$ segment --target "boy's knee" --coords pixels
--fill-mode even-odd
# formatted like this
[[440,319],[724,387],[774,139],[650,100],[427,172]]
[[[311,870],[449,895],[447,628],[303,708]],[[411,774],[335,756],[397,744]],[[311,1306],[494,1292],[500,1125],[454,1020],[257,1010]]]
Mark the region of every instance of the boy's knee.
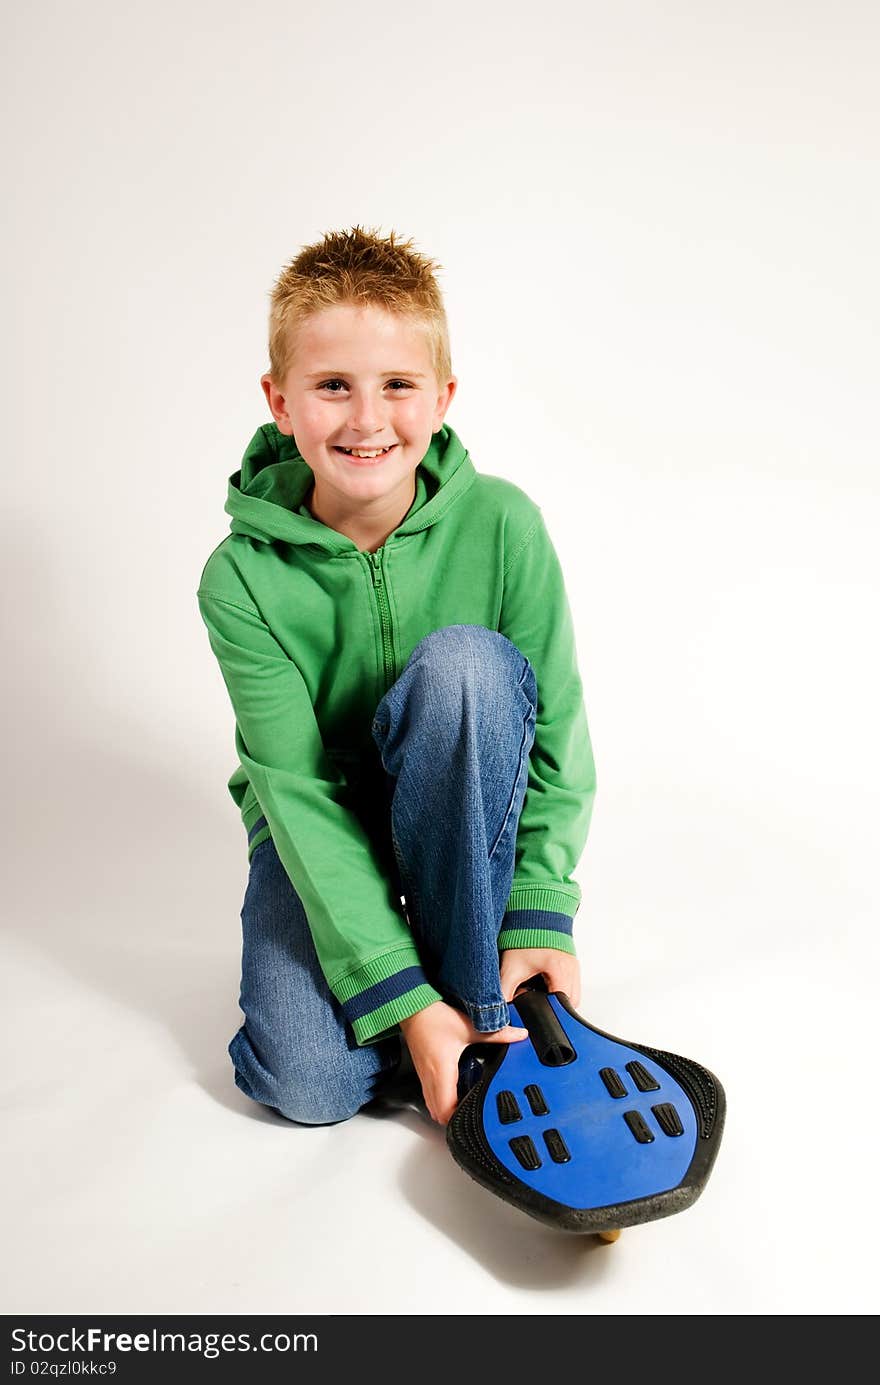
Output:
[[295,1093],[284,1093],[280,1095],[274,1109],[286,1119],[296,1123],[311,1126],[335,1125],[351,1118],[361,1108],[356,1104],[344,1103],[337,1100],[329,1100],[313,1093],[299,1091]]
[[259,1059],[244,1024],[227,1048],[233,1063],[236,1084],[247,1096],[271,1107],[288,1120],[304,1125],[323,1125],[341,1123],[357,1113],[361,1103],[350,1075],[341,1069],[334,1071],[327,1060],[319,1072],[298,1060],[296,1055],[279,1048],[271,1054],[261,1051]]
[[292,1080],[288,1078],[274,1081],[268,1087],[262,1099],[287,1120],[300,1124],[314,1126],[338,1124],[352,1117],[359,1108],[357,1101],[349,1098],[342,1092],[335,1093],[304,1080]]
[[479,624],[467,624],[459,623],[438,628],[422,638],[413,650],[413,656],[442,660],[446,666],[451,662],[468,663],[476,656],[483,660],[499,657],[506,651],[519,652],[509,639],[501,633]]
[[411,660],[421,666],[436,686],[470,684],[481,694],[494,699],[503,694],[506,687],[520,683],[530,691],[535,688],[534,673],[528,661],[515,644],[500,632],[475,624],[455,624],[437,629],[423,638],[411,653]]

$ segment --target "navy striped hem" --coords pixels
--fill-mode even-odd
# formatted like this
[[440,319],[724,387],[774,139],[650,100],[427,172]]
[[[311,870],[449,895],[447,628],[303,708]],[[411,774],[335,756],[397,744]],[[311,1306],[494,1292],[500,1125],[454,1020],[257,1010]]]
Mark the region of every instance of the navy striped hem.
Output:
[[421,966],[410,966],[377,983],[342,1003],[342,1008],[347,1020],[353,1022],[389,1003],[396,1000],[405,993],[427,983]]
[[267,820],[265,816],[261,816],[254,822],[249,831],[247,839],[249,844],[257,833],[267,826]]
[[505,912],[502,927],[506,929],[536,929],[554,931],[571,934],[574,919],[563,913],[537,909],[515,909]]

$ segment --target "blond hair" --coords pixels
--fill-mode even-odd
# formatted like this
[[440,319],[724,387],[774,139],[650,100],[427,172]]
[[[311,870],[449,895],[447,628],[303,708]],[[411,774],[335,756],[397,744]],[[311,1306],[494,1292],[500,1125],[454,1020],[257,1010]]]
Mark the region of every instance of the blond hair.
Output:
[[443,266],[415,251],[412,240],[401,240],[393,230],[385,238],[375,228],[368,230],[356,225],[348,231],[327,232],[320,241],[303,247],[294,259],[281,271],[272,289],[269,322],[270,375],[277,388],[282,388],[293,360],[296,328],[318,311],[337,304],[374,305],[412,320],[425,328],[430,355],[439,384],[443,385],[451,376],[451,357],[447,319],[441,292],[433,273]]

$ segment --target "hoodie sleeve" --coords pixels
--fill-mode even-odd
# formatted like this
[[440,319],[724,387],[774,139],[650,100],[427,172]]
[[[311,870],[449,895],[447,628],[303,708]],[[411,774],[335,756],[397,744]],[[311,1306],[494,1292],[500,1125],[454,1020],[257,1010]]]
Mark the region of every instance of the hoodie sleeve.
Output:
[[595,766],[585,709],[572,620],[560,563],[540,513],[510,562],[504,580],[500,630],[529,660],[535,673],[538,699],[534,742],[530,756],[526,794],[517,830],[514,875],[499,938],[499,948],[549,947],[575,953],[571,927],[581,899],[580,887],[572,877],[587,840],[596,786]]
[[350,805],[348,785],[327,756],[306,684],[297,666],[285,653],[257,611],[246,603],[237,604],[199,588],[199,608],[236,717],[235,748],[265,817],[281,862],[304,907],[322,970],[360,1045],[394,1032],[398,1022],[442,997],[426,980],[411,932],[374,847]]

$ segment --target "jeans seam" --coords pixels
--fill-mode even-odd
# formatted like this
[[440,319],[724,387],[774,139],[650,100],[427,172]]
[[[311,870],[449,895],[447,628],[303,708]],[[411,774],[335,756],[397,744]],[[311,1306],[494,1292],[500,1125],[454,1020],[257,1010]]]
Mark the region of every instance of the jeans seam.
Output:
[[411,931],[415,937],[414,920],[420,916],[417,890],[411,880],[407,871],[402,853],[393,830],[393,825],[390,832],[393,851],[396,860],[400,882],[403,888],[403,894],[406,902],[405,909],[406,917]]
[[[501,826],[494,842],[488,854],[488,860],[491,861],[503,837],[508,825],[516,798],[523,770],[524,758],[527,766],[528,757],[523,755],[524,748],[526,743],[529,723],[535,710],[529,700],[529,710],[523,718],[523,730],[519,752],[519,760],[510,797]],[[529,667],[527,662],[522,675],[517,686],[518,690],[522,689]]]

